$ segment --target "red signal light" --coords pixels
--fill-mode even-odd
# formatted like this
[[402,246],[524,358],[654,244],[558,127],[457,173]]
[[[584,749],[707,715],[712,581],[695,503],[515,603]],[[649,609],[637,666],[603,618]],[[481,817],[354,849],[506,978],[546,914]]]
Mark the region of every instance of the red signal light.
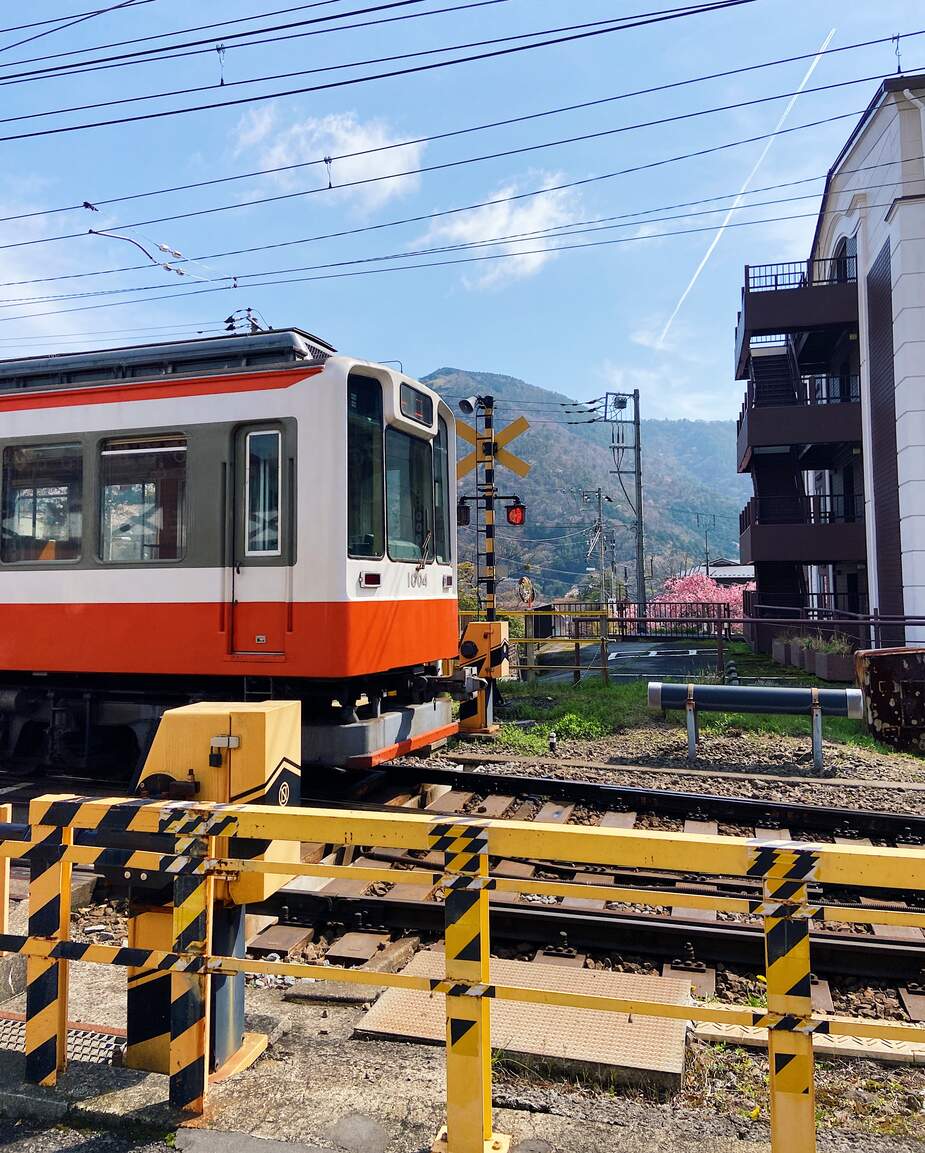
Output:
[[526,510],[525,506],[519,502],[506,507],[506,515],[507,523],[514,526],[523,526],[526,521]]

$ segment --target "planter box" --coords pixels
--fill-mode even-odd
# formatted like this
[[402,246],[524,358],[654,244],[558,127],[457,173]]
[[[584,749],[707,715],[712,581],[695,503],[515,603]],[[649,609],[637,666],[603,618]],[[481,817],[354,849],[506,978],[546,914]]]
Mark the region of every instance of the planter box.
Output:
[[812,676],[816,673],[816,665],[818,654],[814,649],[808,648],[802,650],[802,656],[801,667]]
[[794,641],[790,641],[787,646],[789,654],[789,664],[795,668],[799,668],[803,667],[803,646]]
[[817,677],[827,681],[855,683],[854,654],[844,654],[817,652],[815,656],[815,673]]
[[772,659],[777,663],[784,665],[789,664],[789,650],[790,642],[787,640],[772,640]]

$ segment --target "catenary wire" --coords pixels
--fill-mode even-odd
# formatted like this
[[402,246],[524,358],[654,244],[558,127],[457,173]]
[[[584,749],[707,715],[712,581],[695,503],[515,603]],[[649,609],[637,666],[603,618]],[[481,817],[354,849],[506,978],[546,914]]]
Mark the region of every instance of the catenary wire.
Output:
[[[248,45],[236,41],[270,32],[285,32],[284,36],[274,38],[280,40],[295,38],[294,29],[384,11],[423,4],[428,0],[388,0],[383,3],[299,21],[290,21],[276,25],[196,40],[86,61],[75,61],[69,64],[55,65],[11,74],[10,78],[24,78],[49,79],[61,76],[77,75],[96,70],[92,65],[146,63],[167,61],[186,56],[213,52],[219,43],[227,50]],[[4,64],[0,67],[16,67],[26,64],[39,63],[75,53],[62,53],[23,59]],[[125,44],[140,43],[153,37],[142,37],[135,40],[126,40]],[[198,52],[181,52],[176,50],[192,47],[200,48]],[[379,21],[370,21],[365,24],[351,25],[346,27],[364,27]],[[103,45],[82,51],[100,50],[109,46]],[[259,45],[275,40],[256,41]]]
[[[364,157],[393,149],[511,125],[597,106],[643,95],[649,95],[777,66],[805,59],[805,54],[776,59],[725,71],[710,73],[578,103],[434,134],[330,157],[333,162]],[[104,198],[94,197],[67,205],[0,217],[0,222],[33,218],[39,216],[86,210],[88,203],[101,207],[134,200],[203,188],[219,184],[318,166],[325,162],[321,159],[261,169],[114,197]],[[826,50],[826,54],[858,49],[892,40],[892,37],[859,42]],[[923,29],[903,34],[906,39],[925,35]]]
[[[241,97],[228,101],[212,102],[173,109],[35,130],[2,136],[0,142],[7,142],[51,136],[97,128],[139,123],[209,110],[229,108],[292,96],[344,88],[385,79],[390,80],[470,63],[508,56],[540,48],[574,42],[663,21],[669,17],[657,17],[651,19],[559,36],[529,44],[521,44],[486,52],[381,72],[309,86]],[[684,13],[685,15],[716,11],[729,6],[756,2],[756,0],[722,0],[712,7]]]
[[[32,319],[162,300],[174,300],[185,297],[225,291],[240,292],[261,288],[382,274],[388,272],[404,271],[520,258],[526,255],[544,255],[590,248],[607,247],[648,240],[715,231],[715,224],[698,228],[663,232],[653,235],[613,238],[551,248],[466,257],[369,269],[351,269],[347,271],[328,272],[310,276],[268,280],[238,286],[232,277],[231,283],[210,287],[193,289],[149,297],[139,297],[128,300],[107,300],[104,304],[84,305],[41,313],[28,313],[0,318],[0,324],[15,320]],[[810,213],[798,216],[778,217],[755,221],[733,222],[728,227],[749,227],[761,224],[787,222],[796,219],[812,219],[818,214]]]
[[[541,191],[545,193],[584,186],[621,176],[649,170],[688,159],[693,159],[763,140],[856,117],[860,112],[852,111],[831,116],[766,133],[736,140],[616,170],[612,172],[548,186]],[[155,224],[201,217],[267,203],[275,203],[319,194],[330,191],[326,186],[271,196],[138,221],[109,225],[108,231],[145,227]],[[540,149],[550,145],[535,145],[439,163],[375,177],[366,177],[338,185],[339,190],[366,186],[384,181],[461,167],[469,164],[504,158]],[[83,231],[0,244],[0,251],[75,239],[89,235]],[[538,193],[514,195],[509,200],[521,199]]]
[[[213,23],[189,27],[103,44],[14,61],[2,66],[9,67],[78,55],[84,55],[90,52],[102,51],[110,48],[142,43],[194,32],[225,28],[231,25],[246,23],[281,15],[323,7],[329,7],[333,4],[345,2],[345,0],[312,0],[312,2],[300,4],[243,17],[233,18]],[[129,0],[130,4],[140,2],[149,3],[155,0]],[[349,16],[351,12],[339,13],[338,18]],[[255,29],[252,34],[258,34],[267,29]],[[218,37],[223,35],[220,31]]]
[[[45,26],[49,24],[57,24],[64,20],[79,17],[98,14],[99,9],[66,14],[59,16],[17,25],[0,28],[0,34],[19,31],[32,28]],[[129,6],[134,7],[156,2],[156,0],[129,0]]]
[[[58,25],[33,34],[11,44],[0,46],[0,53],[8,51],[39,39],[65,30],[85,21],[123,9],[133,6],[133,0],[122,0],[120,2],[98,11],[81,15],[72,19],[62,18],[65,22]],[[12,67],[17,62],[11,62]]]
[[[385,18],[331,28],[315,29],[305,32],[294,32],[290,29],[408,5],[422,3],[426,0],[390,0],[385,5],[280,25],[276,28],[258,29],[218,38],[214,37],[199,41],[108,57],[10,74],[4,80],[52,79],[62,76],[78,75],[111,67],[123,67],[133,63],[159,63],[193,55],[212,54],[219,39],[225,49],[285,41],[336,31],[349,30],[460,10],[463,5]],[[571,29],[590,29],[613,24],[617,29],[637,27],[640,22],[659,22],[752,3],[757,0],[697,0],[673,9],[661,9],[552,29],[522,34],[523,36],[540,35]],[[252,37],[267,31],[276,31],[286,29],[283,35],[262,40],[250,40],[237,44],[229,42],[241,37]],[[193,51],[176,51],[187,46]]]

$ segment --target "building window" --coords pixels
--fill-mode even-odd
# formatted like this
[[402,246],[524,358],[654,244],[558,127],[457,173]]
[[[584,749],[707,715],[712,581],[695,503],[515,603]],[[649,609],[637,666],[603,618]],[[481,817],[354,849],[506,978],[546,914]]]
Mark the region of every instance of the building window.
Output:
[[383,463],[383,405],[381,384],[375,379],[350,375],[347,387],[347,524],[348,555],[360,558],[382,558],[384,550]]
[[281,471],[281,433],[275,430],[263,430],[248,433],[246,439],[246,479],[246,556],[279,556],[281,552],[280,541]]
[[175,562],[185,555],[187,530],[186,493],[187,443],[183,436],[129,438],[104,442],[100,456],[101,558],[105,563],[126,563]]
[[0,558],[5,563],[71,561],[79,558],[81,549],[82,517],[82,449],[79,443],[6,447],[3,452],[2,481],[2,531],[0,535]]
[[433,560],[433,510],[434,490],[432,449],[429,441],[420,439],[390,426],[386,432],[386,477],[388,552],[392,560],[417,562]]
[[438,429],[433,448],[434,454],[434,476],[435,480],[434,497],[435,552],[438,560],[443,563],[450,563],[452,555],[451,548],[450,498],[449,489],[448,428],[442,416],[438,421]]

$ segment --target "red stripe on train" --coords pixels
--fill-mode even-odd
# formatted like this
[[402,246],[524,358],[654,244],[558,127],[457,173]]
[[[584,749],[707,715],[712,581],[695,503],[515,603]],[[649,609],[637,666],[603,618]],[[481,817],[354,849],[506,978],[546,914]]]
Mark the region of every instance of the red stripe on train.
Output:
[[0,397],[0,411],[16,411],[97,404],[120,403],[171,398],[289,388],[300,381],[323,371],[321,366],[297,368],[261,373],[238,374],[222,376],[175,378],[98,386],[71,388],[37,392],[25,392]]

